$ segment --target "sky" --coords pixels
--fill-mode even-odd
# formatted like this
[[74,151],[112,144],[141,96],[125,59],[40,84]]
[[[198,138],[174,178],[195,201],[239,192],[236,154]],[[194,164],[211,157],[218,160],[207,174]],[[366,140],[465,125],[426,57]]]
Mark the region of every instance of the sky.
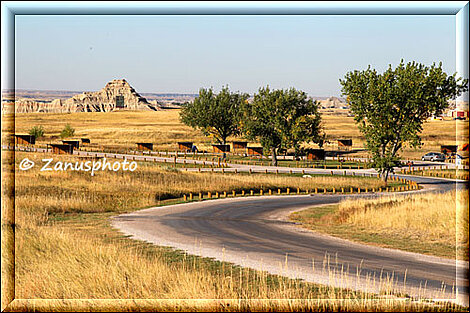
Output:
[[382,72],[390,65],[395,66],[402,60],[422,62],[427,65],[442,61],[447,74],[455,73],[455,15],[405,16],[218,16],[214,15],[202,16],[111,16],[17,15],[15,19],[16,69],[16,89],[94,91],[102,89],[109,80],[124,78],[139,92],[172,93],[197,93],[200,87],[213,87],[218,90],[227,84],[231,90],[253,93],[263,86],[268,85],[273,88],[285,88],[294,87],[314,96],[341,96],[339,80],[349,71],[366,69],[368,65]]

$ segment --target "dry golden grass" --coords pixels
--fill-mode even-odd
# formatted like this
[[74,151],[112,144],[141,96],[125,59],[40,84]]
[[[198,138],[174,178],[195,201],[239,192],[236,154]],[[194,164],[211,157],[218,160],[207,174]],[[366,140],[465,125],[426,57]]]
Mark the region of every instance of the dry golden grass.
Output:
[[[421,135],[423,145],[421,149],[413,149],[406,146],[401,155],[405,158],[411,158],[420,159],[423,154],[431,151],[436,152],[440,152],[440,145],[462,144],[468,141],[468,121],[463,121],[446,119],[444,120],[434,120],[426,121],[423,126],[423,131]],[[354,122],[352,117],[329,114],[323,116],[324,125],[328,138],[333,139],[332,144],[326,146],[326,148],[331,147],[335,147],[334,139],[339,138],[348,138],[353,139],[353,147],[359,149],[364,147],[364,139]]]
[[[435,242],[442,242],[450,245],[455,244],[456,226],[456,210],[462,209],[457,205],[455,192],[433,194],[435,193],[431,193],[408,196],[404,197],[400,196],[385,197],[373,200],[348,200],[340,203],[337,215],[340,222],[353,226],[360,227],[368,231],[376,232],[385,236],[400,233],[411,238],[424,241]],[[466,192],[462,191],[458,195],[463,198]],[[468,226],[468,216],[466,219]]]
[[[16,159],[17,165],[23,158],[27,157],[36,163],[35,169],[27,171],[19,171],[16,180],[16,205],[26,211],[32,203],[50,213],[61,212],[104,212],[129,210],[159,204],[161,200],[181,197],[184,193],[213,192],[227,192],[245,190],[273,189],[290,187],[293,191],[297,188],[306,189],[333,187],[340,188],[376,188],[385,186],[381,180],[366,177],[316,176],[308,178],[292,177],[284,175],[244,174],[232,174],[185,172],[162,168],[152,163],[139,163],[137,170],[133,172],[113,171],[99,171],[92,178],[88,172],[67,171],[63,172],[51,171],[38,171],[43,163],[41,159],[53,156],[44,154],[28,153],[16,153]],[[53,161],[71,162],[84,161],[77,157],[55,155]],[[108,160],[112,162],[117,160]]]
[[[132,173],[101,173],[91,179],[88,173],[65,172],[39,172],[36,166],[33,170],[16,172],[16,220],[15,297],[19,299],[229,299],[216,304],[209,302],[201,304],[188,302],[170,304],[151,302],[140,308],[138,302],[114,304],[102,303],[102,308],[145,310],[157,309],[167,310],[190,309],[218,311],[223,310],[276,310],[280,311],[303,310],[360,310],[364,309],[397,310],[428,310],[434,308],[423,304],[376,299],[373,295],[305,283],[271,275],[263,272],[240,268],[228,264],[190,256],[177,252],[124,238],[116,231],[110,228],[108,218],[116,212],[129,211],[143,205],[155,204],[155,197],[150,196],[159,190],[179,192],[180,188],[208,186],[221,184],[223,180],[229,180],[228,186],[234,187],[247,184],[259,184],[259,180],[267,179],[264,183],[272,184],[289,182],[275,176],[265,177],[256,175],[227,177],[210,174],[175,173],[153,167],[149,167]],[[16,311],[33,307],[48,310],[65,310],[76,307],[86,310],[101,307],[95,303],[21,301],[16,303]],[[17,161],[26,156],[36,161],[44,155],[17,153]],[[305,299],[300,302],[281,302],[275,299]],[[257,303],[249,299],[266,299]]]
[[[193,141],[201,149],[212,150],[210,144],[213,139],[205,137],[199,132],[179,122],[179,110],[170,110],[154,112],[124,111],[101,113],[82,113],[60,114],[28,113],[15,115],[15,129],[17,133],[27,133],[32,126],[39,125],[44,125],[46,136],[41,142],[47,143],[58,139],[59,134],[67,123],[76,129],[75,138],[86,137],[91,139],[92,143],[117,147],[134,147],[136,142],[154,142],[156,150],[177,149],[176,142],[181,141]],[[414,149],[406,148],[403,154],[404,158],[419,158],[425,153],[431,151],[440,151],[440,145],[462,143],[468,140],[468,122],[463,121],[446,120],[442,121],[436,120],[426,122],[422,133],[423,145],[422,149]],[[336,138],[351,138],[355,149],[364,149],[364,140],[356,126],[352,117],[327,113],[323,115],[325,131],[333,143],[325,145],[327,149],[336,149]],[[13,120],[13,115],[4,115],[3,117],[6,121]],[[3,134],[12,133],[13,129],[3,128]]]
[[[180,310],[243,311],[266,310],[281,311],[304,310],[326,311],[337,310],[421,311],[442,310],[439,306],[377,298],[373,295],[300,282],[248,269],[243,269],[228,264],[191,256],[178,252],[125,238],[109,226],[109,217],[119,212],[130,211],[145,206],[158,204],[157,194],[169,196],[184,191],[225,186],[231,188],[253,186],[301,183],[332,183],[331,178],[327,181],[311,179],[277,177],[273,175],[232,175],[185,173],[164,170],[155,166],[142,164],[136,172],[107,172],[91,177],[89,173],[69,172],[39,172],[39,167],[26,171],[16,171],[15,298],[20,299],[235,299],[216,302],[139,302],[90,302],[58,301],[39,302],[32,300],[15,302],[12,310],[30,310],[34,307],[39,310],[70,310],[76,308],[83,310]],[[44,154],[16,153],[16,164],[26,156],[37,162]],[[355,182],[338,176],[338,183],[350,184]],[[461,310],[457,305],[445,304],[444,309]],[[300,301],[281,301],[277,299],[304,299]],[[74,160],[75,157],[66,156],[59,160]],[[358,178],[356,182],[364,186],[364,179]],[[255,303],[250,299],[265,299]]]
[[352,199],[342,201],[338,206],[327,209],[315,208],[294,214],[291,218],[302,223],[304,227],[310,228],[354,240],[417,252],[441,256],[468,260],[468,213],[468,192],[464,191],[443,193],[430,193],[404,196],[400,195],[383,197],[376,199]]

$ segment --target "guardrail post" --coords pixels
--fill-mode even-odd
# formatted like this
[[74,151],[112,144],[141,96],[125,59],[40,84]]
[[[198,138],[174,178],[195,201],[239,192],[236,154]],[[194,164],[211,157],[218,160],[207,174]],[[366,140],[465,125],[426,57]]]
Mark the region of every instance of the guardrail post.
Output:
[[236,195],[236,191],[234,190],[232,190],[232,196],[235,197]]
[[314,191],[316,195],[318,192],[318,188],[315,188]]

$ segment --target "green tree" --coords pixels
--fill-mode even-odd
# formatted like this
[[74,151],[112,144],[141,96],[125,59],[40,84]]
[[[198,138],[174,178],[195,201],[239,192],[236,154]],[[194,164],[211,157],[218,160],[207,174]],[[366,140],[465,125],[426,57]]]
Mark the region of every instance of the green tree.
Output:
[[61,131],[60,136],[62,138],[72,137],[75,133],[75,129],[70,126],[70,124],[66,124],[63,130]]
[[395,69],[390,66],[383,74],[379,74],[369,66],[367,70],[348,72],[340,82],[342,86],[342,93],[347,96],[347,100],[354,115],[355,121],[366,140],[366,146],[373,158],[373,165],[379,172],[383,180],[387,181],[389,174],[400,163],[399,152],[406,145],[416,148],[421,146],[421,134],[423,122],[434,114],[439,115],[448,107],[450,99],[454,99],[468,89],[468,80],[457,79],[455,74],[449,76],[442,70],[442,62],[438,66],[434,64],[430,67],[414,62],[410,62],[406,64],[402,61]]
[[29,131],[29,135],[33,136],[37,139],[43,137],[44,137],[44,130],[43,126],[33,126]]
[[242,129],[246,137],[253,140],[259,140],[265,151],[270,151],[272,158],[272,164],[277,167],[277,156],[280,149],[296,148],[296,153],[299,153],[301,143],[310,142],[320,143],[324,136],[321,127],[321,116],[319,112],[319,103],[308,98],[306,93],[292,88],[285,90],[270,90],[268,85],[267,87],[259,89],[252,102],[246,102],[243,107]]
[[[227,137],[239,134],[239,127],[240,107],[249,96],[246,94],[230,92],[229,87],[223,87],[219,94],[215,94],[212,88],[208,89],[201,88],[198,96],[194,101],[189,103],[184,106],[180,113],[180,118],[183,123],[194,128],[202,131],[204,135],[214,137],[218,143],[226,145]],[[223,156],[225,159],[225,152]]]

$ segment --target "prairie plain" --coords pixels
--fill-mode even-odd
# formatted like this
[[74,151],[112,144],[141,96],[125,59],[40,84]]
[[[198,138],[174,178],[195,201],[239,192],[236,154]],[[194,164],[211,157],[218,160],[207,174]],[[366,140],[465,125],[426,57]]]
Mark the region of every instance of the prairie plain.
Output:
[[[179,119],[179,109],[162,111],[138,111],[96,112],[61,114],[28,113],[24,114],[6,115],[4,117],[6,124],[11,126],[3,129],[3,136],[13,133],[13,129],[18,133],[28,133],[33,126],[44,126],[45,136],[39,143],[47,143],[57,141],[60,133],[67,123],[75,129],[75,138],[83,137],[90,138],[92,143],[108,147],[129,148],[134,147],[136,142],[153,142],[156,150],[176,150],[178,141],[192,141],[201,149],[212,150],[211,145],[216,140],[204,136],[201,132],[184,125]],[[427,152],[440,152],[440,145],[463,144],[468,140],[468,122],[449,119],[427,121],[424,125],[422,135],[422,149],[405,148],[402,154],[402,158],[418,159]],[[355,124],[353,118],[344,113],[323,113],[323,127],[329,141],[324,148],[328,150],[333,150],[337,148],[335,139],[346,138],[353,140],[353,150],[359,151],[355,156],[363,156],[367,154],[364,150],[364,139]],[[228,140],[240,139],[232,137]]]

